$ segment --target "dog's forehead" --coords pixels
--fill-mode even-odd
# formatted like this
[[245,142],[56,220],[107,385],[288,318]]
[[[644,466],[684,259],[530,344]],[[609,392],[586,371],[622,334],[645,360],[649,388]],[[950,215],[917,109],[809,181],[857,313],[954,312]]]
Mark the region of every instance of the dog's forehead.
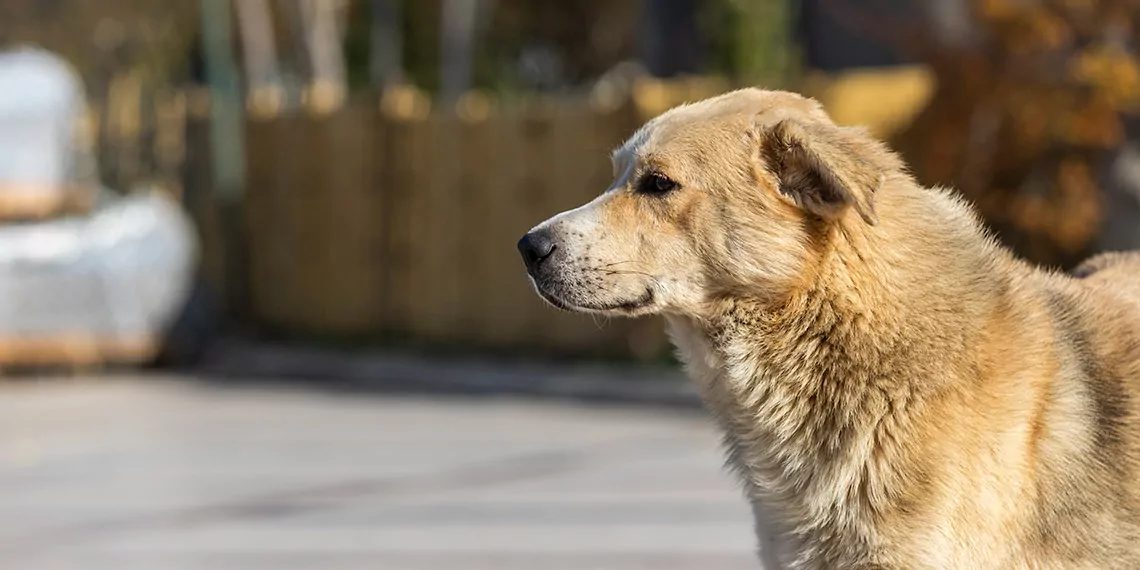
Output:
[[635,160],[669,153],[675,150],[683,150],[698,141],[709,141],[741,132],[748,126],[748,115],[729,109],[691,109],[686,107],[676,109],[653,119],[640,128],[614,152],[612,158],[617,165],[625,165]]
[[636,155],[644,151],[652,131],[652,121],[641,127],[620,146],[612,152],[611,158],[619,166],[627,164],[634,159]]
[[666,161],[679,156],[702,155],[702,161],[715,160],[716,155],[738,147],[742,139],[757,125],[774,123],[781,119],[793,116],[809,121],[831,121],[818,101],[795,93],[748,88],[723,94],[719,96],[675,107],[647,122],[611,154],[617,173],[630,173],[633,165],[651,158],[656,162]]

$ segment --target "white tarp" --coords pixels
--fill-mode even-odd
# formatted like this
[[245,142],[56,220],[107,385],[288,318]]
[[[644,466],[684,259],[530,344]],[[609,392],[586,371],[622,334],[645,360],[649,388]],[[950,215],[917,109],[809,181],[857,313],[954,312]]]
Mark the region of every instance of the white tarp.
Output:
[[194,231],[180,207],[161,193],[138,193],[111,201],[88,216],[27,224],[0,226],[0,338],[52,338],[82,335],[106,339],[131,340],[157,338],[166,332],[187,300],[198,255]]
[[[151,342],[163,338],[185,307],[193,285],[199,255],[196,232],[178,203],[161,192],[134,192],[124,195],[102,188],[90,213],[28,223],[0,223],[0,343],[7,339],[51,341],[56,339],[87,338],[108,342]],[[77,180],[76,168],[85,158],[77,153],[74,131],[86,105],[82,85],[69,66],[55,55],[37,50],[25,49],[0,53],[0,192],[21,190],[21,183],[44,192],[60,192],[63,185]]]
[[92,159],[89,152],[78,145],[77,131],[86,112],[85,94],[81,80],[68,63],[52,53],[31,48],[0,51],[0,191],[17,187],[20,191],[59,192],[62,186],[88,175]]

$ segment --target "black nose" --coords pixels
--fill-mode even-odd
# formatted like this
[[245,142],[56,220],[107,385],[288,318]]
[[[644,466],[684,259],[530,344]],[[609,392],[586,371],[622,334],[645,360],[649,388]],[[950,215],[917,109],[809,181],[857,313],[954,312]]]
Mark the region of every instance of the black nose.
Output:
[[518,243],[518,248],[529,274],[533,276],[535,275],[543,261],[550,257],[556,248],[554,242],[548,233],[544,231],[537,231],[526,234]]

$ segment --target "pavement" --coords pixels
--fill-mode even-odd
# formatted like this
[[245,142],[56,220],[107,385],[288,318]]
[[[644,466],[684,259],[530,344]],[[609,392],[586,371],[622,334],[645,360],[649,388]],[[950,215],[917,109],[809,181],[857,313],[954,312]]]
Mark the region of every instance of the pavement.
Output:
[[749,511],[734,484],[723,471],[717,436],[705,416],[697,410],[493,396],[481,397],[321,390],[318,383],[224,381],[209,377],[150,374],[23,380],[0,383],[0,569],[185,570],[391,569],[395,570],[756,569]]
[[424,394],[511,395],[548,400],[613,403],[696,409],[701,407],[699,395],[677,365],[580,361],[558,362],[537,359],[497,358],[483,354],[441,354],[388,349],[340,350],[295,343],[274,343],[228,336],[214,343],[197,365],[197,371],[214,376],[222,376],[245,382],[264,380],[272,382],[317,383],[321,386],[367,392]]

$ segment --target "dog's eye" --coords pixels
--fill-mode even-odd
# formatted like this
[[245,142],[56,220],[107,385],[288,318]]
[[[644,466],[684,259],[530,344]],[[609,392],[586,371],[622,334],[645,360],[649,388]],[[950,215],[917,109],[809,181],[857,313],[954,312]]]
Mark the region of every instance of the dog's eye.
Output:
[[642,193],[659,195],[664,194],[676,189],[679,185],[674,181],[660,173],[652,173],[647,175],[643,178],[639,189]]

